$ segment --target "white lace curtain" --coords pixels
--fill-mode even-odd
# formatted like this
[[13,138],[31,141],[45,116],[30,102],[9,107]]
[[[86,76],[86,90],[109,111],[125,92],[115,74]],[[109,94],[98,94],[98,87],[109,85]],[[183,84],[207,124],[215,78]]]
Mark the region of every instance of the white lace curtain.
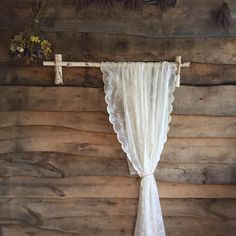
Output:
[[111,122],[124,151],[125,151],[129,160],[132,164],[137,173],[141,178],[140,194],[139,201],[138,212],[134,236],[165,236],[165,231],[156,182],[154,175],[155,170],[160,159],[160,156],[167,138],[167,133],[169,128],[170,114],[172,110],[173,94],[175,87],[176,73],[176,64],[167,62],[153,63],[118,63],[106,62],[101,65],[105,87],[105,99],[108,105],[107,108],[109,115],[110,122]]

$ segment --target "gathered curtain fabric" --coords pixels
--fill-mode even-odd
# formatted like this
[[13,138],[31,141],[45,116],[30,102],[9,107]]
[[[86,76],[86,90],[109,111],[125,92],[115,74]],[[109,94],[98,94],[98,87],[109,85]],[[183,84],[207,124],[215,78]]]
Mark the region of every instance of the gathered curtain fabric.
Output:
[[109,62],[103,62],[101,68],[103,75],[105,95],[105,99],[107,103],[107,110],[109,114],[109,119],[112,124],[123,149],[136,172],[141,178],[140,193],[137,217],[134,236],[165,236],[165,230],[156,181],[154,175],[157,166],[165,143],[167,139],[167,133],[169,129],[170,115],[172,110],[173,94],[175,89],[176,77],[176,64],[167,62],[150,63],[138,62],[121,62],[117,63]]

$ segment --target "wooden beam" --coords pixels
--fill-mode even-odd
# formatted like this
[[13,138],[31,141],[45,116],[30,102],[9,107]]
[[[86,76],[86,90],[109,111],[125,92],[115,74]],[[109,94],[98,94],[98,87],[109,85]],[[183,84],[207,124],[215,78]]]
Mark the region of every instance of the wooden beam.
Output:
[[[106,111],[106,105],[104,99],[104,93],[102,89],[63,87],[58,88],[44,87],[23,87],[11,86],[9,87],[0,87],[0,111],[17,111],[21,110],[28,111],[26,110],[37,111]],[[182,114],[213,115],[236,115],[236,98],[234,95],[236,91],[236,86],[199,87],[180,86],[175,92],[174,111],[173,109],[174,114]]]
[[[79,197],[83,198],[85,197],[108,198],[137,198],[139,194],[139,185],[140,179],[132,177],[90,176],[83,176],[57,179],[53,178],[48,178],[26,177],[16,176],[18,177],[0,177],[0,195],[1,199],[6,198],[70,198]],[[191,184],[187,184],[164,182],[159,181],[158,186],[161,199],[162,198],[236,198],[236,185],[213,185]]]

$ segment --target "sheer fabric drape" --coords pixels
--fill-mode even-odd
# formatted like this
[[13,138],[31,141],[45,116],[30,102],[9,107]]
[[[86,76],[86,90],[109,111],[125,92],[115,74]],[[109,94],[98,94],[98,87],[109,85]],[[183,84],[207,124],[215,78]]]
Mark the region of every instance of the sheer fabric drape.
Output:
[[176,70],[176,64],[167,62],[153,63],[120,63],[104,62],[101,67],[103,74],[105,94],[105,98],[110,121],[124,150],[137,173],[141,178],[140,193],[137,219],[135,230],[135,236],[165,236],[165,232],[156,181],[153,175],[159,161],[162,150],[167,138],[167,133],[169,128],[170,114],[172,110],[173,94],[175,88]]

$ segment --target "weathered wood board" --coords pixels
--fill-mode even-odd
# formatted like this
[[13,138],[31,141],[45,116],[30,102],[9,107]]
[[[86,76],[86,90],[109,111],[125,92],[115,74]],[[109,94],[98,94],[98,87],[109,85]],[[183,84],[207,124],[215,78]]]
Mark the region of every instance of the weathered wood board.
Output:
[[[63,112],[31,111],[8,111],[6,112],[0,112],[0,128],[19,126],[52,126],[56,128],[68,128],[79,131],[85,131],[109,133],[114,133],[112,126],[109,121],[108,112]],[[181,115],[177,115],[173,114],[170,125],[170,129],[168,135],[170,137],[219,137],[225,138],[236,137],[236,116],[221,116]]]
[[[58,53],[63,54],[64,60],[83,61],[161,61],[165,60],[169,61],[173,61],[177,55],[181,55],[184,61],[215,64],[236,64],[236,58],[233,53],[236,49],[236,37],[214,37],[210,38],[206,37],[194,38],[175,38],[171,39],[165,38],[158,39],[149,37],[150,38],[135,36],[102,34],[87,33],[61,32],[54,33],[50,32],[45,34],[48,40],[54,43],[54,53]],[[0,45],[0,64],[9,64],[11,60],[9,52],[9,44],[12,38],[18,31],[12,31],[0,30],[2,43]],[[68,44],[64,43],[66,42],[71,42]],[[207,57],[206,54],[206,48],[207,50]]]
[[[161,18],[158,10],[156,6],[146,6],[141,10],[133,11],[125,10],[117,3],[113,7],[109,6],[104,7],[97,4],[81,9],[81,6],[74,1],[62,1],[50,0],[49,8],[41,25],[42,30],[48,32],[63,32],[67,31],[104,34],[129,35],[158,38],[169,37],[180,37],[221,36],[236,36],[235,18],[233,17],[231,27],[227,31],[216,26],[212,13],[222,4],[222,0],[179,0],[176,7],[166,12]],[[21,30],[27,25],[31,17],[30,9],[31,5],[28,0],[17,0],[13,1],[2,0],[2,12],[0,18],[0,29],[13,29]],[[232,15],[236,14],[236,3],[232,0],[228,0],[231,10]],[[17,18],[17,25],[12,19],[12,17]]]
[[[5,224],[1,226],[1,231],[3,236],[23,236],[27,235],[44,236],[86,236],[95,235],[102,236],[106,235],[123,236],[132,236],[134,231],[135,219],[134,217],[123,217],[83,217],[72,219],[65,220],[61,219],[48,222],[45,223],[43,229],[35,226],[23,225],[11,224],[13,225]],[[224,221],[222,220],[209,220],[205,219],[201,220],[196,220],[195,218],[185,217],[168,217],[163,219],[165,220],[166,232],[168,236],[203,236],[201,235],[213,236],[217,235],[224,236],[235,236],[235,220]],[[93,225],[89,228],[88,225]],[[74,223],[69,223],[72,221]]]
[[[138,198],[139,194],[139,186],[140,180],[138,177],[102,176],[81,176],[62,178],[45,178],[31,177],[18,176],[14,177],[0,177],[0,198],[40,198],[46,198],[44,199],[53,198],[74,198],[78,197],[85,198],[89,197],[90,198]],[[161,198],[236,198],[236,185],[218,185],[196,184],[188,184],[167,182],[157,181],[159,192]]]
[[[63,217],[64,214],[75,217],[84,216],[95,216],[99,217],[104,216],[136,216],[137,210],[138,199],[132,198],[126,198],[122,199],[118,198],[98,198],[74,198],[70,199],[66,198],[56,198],[51,199],[33,198],[24,199],[20,198],[6,198],[0,200],[0,205],[2,210],[0,213],[0,220],[2,224],[6,220],[12,220],[25,221],[29,224],[33,224],[42,221],[40,218],[46,220],[52,218]],[[197,219],[203,219],[207,218],[211,220],[230,220],[235,218],[236,214],[236,201],[232,199],[176,199],[161,198],[161,204],[164,217],[194,217]],[[31,213],[35,213],[35,218],[30,218]],[[12,212],[8,212],[8,207],[11,206]],[[39,220],[37,220],[37,215],[39,216]]]
[[[44,152],[40,153],[34,152],[29,153],[13,153],[0,155],[0,176],[26,176],[56,178],[83,176],[129,176],[128,166],[125,157],[121,158],[112,158],[90,157],[64,154],[62,153],[48,153]],[[180,163],[172,161],[165,161],[165,157],[161,159],[164,160],[160,162],[156,171],[155,175],[158,181],[165,181],[183,183],[206,184],[236,184],[236,170],[235,163],[231,164],[213,163],[186,162]]]
[[[61,87],[33,87],[19,86],[21,87],[14,86],[4,87],[0,87],[0,111],[18,111],[16,110],[33,111],[106,111],[106,105],[104,99],[104,94],[103,89],[89,88]],[[234,96],[236,92],[236,87],[232,86],[196,87],[182,86],[175,90],[175,100],[173,106],[173,113],[178,114],[214,115],[236,115],[236,96]]]
[[[0,200],[0,206],[2,210],[0,216],[2,235],[15,235],[17,229],[18,231],[17,235],[24,235],[23,232],[35,232],[35,235],[46,235],[46,233],[53,235],[70,235],[71,229],[75,233],[71,235],[84,235],[86,232],[85,226],[87,225],[87,231],[96,228],[99,235],[112,227],[108,225],[114,222],[117,228],[112,228],[114,234],[119,236],[123,228],[127,224],[123,225],[123,220],[119,224],[119,219],[123,218],[128,221],[129,229],[121,234],[124,235],[132,235],[132,223],[134,223],[137,206],[137,199],[97,198],[74,198],[72,199],[4,199]],[[234,223],[235,215],[235,201],[230,199],[225,200],[207,199],[202,200],[190,199],[161,199],[161,203],[164,216],[165,223],[167,227],[168,235],[185,235],[184,232],[188,232],[190,225],[202,222],[200,232],[208,232],[212,235],[221,231],[217,225],[227,225],[227,235],[233,235],[235,227]],[[190,231],[190,235],[201,235],[196,226]],[[92,221],[95,223],[91,228],[90,224],[82,220],[87,218],[88,222]],[[184,224],[178,225],[177,222],[183,222],[183,219],[187,220],[188,224]],[[100,218],[102,223],[94,222],[94,218]],[[65,227],[64,221],[71,224],[70,228]],[[210,225],[214,226],[215,230],[210,232]],[[8,210],[9,205],[12,210],[11,214]],[[110,221],[104,221],[109,217]],[[177,220],[174,225],[175,217]],[[90,235],[91,231],[87,233]],[[72,225],[78,225],[77,227]]]
[[[29,127],[14,127],[4,128],[0,130],[1,139],[0,142],[0,154],[4,154],[12,152],[58,152],[93,157],[113,158],[124,157],[124,154],[117,139],[115,134],[81,131],[82,132],[71,130],[71,129],[42,126]],[[234,163],[236,142],[236,138],[169,138],[164,148],[163,155],[162,153],[163,160],[170,160],[178,162],[186,161],[197,162],[199,161],[213,163],[215,158],[215,163]]]
[[[236,66],[234,65],[201,64],[197,63],[191,63],[191,66],[187,68],[182,68],[181,73],[181,84],[184,85],[224,85],[232,85],[236,84]],[[55,75],[54,68],[50,67],[35,66],[31,67],[30,66],[4,65],[0,65],[0,85],[27,85],[54,86],[54,79]],[[64,67],[63,70],[64,85],[67,86],[95,87],[103,87],[102,76],[101,70],[98,68],[70,68]]]

